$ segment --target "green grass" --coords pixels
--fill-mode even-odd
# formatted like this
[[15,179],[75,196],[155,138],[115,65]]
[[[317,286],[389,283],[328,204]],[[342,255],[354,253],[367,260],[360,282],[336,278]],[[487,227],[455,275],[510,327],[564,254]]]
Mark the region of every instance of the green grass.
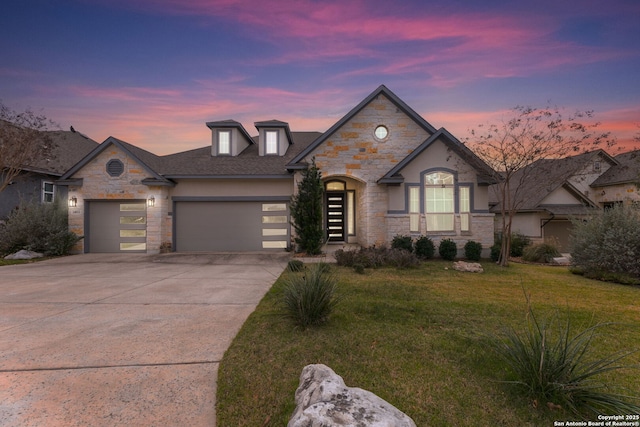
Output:
[[[541,404],[534,408],[533,402],[504,381],[508,379],[506,369],[491,350],[488,337],[509,327],[526,328],[528,308],[523,289],[530,295],[532,307],[538,316],[551,316],[560,311],[568,314],[576,330],[601,322],[616,322],[593,341],[594,357],[602,357],[621,350],[640,347],[640,288],[599,282],[569,273],[566,268],[515,264],[505,269],[488,262],[483,262],[484,274],[463,273],[452,270],[446,261],[429,261],[416,269],[400,270],[385,268],[358,274],[349,268],[334,267],[341,301],[325,326],[305,329],[297,327],[282,316],[281,301],[284,275],[274,285],[244,325],[222,360],[218,374],[217,412],[218,426],[286,426],[295,406],[294,395],[302,368],[309,363],[325,363],[343,377],[347,385],[367,389],[393,404],[412,418],[418,426],[472,425],[477,426],[517,425],[524,426],[553,425],[554,420],[577,419],[567,412],[550,410]],[[606,372],[601,381],[631,390],[637,395],[640,388],[640,370]],[[625,363],[640,365],[640,354],[635,352]]]

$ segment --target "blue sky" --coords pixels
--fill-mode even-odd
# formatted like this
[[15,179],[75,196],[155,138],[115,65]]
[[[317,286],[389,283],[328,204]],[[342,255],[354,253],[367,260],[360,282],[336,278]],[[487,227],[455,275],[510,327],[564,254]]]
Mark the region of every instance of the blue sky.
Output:
[[0,23],[0,100],[17,111],[29,107],[58,122],[63,129],[71,125],[99,142],[111,135],[161,155],[208,145],[210,136],[205,121],[232,119],[242,122],[251,134],[255,134],[254,121],[276,119],[288,122],[293,131],[326,130],[378,86],[383,83],[437,128],[444,126],[461,140],[476,125],[497,121],[516,105],[545,106],[548,102],[570,111],[593,110],[602,130],[611,130],[625,149],[640,129],[640,4],[637,0],[485,1],[292,0],[277,1],[257,0],[4,0]]

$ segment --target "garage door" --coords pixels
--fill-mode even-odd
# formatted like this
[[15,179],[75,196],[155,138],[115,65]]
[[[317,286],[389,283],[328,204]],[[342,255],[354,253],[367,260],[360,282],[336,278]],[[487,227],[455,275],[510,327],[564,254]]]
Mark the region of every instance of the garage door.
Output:
[[558,244],[558,249],[562,252],[567,252],[570,247],[570,238],[572,230],[572,223],[569,221],[558,220],[560,221],[552,221],[544,225],[544,238]]
[[241,252],[248,251],[281,250],[288,246],[289,238],[289,227],[288,208],[286,202],[225,201],[179,201],[174,204],[175,238],[175,247],[178,252],[193,251]]
[[85,238],[85,247],[88,252],[96,253],[137,252],[146,252],[146,202],[142,200],[129,200],[125,201],[88,201],[88,234]]

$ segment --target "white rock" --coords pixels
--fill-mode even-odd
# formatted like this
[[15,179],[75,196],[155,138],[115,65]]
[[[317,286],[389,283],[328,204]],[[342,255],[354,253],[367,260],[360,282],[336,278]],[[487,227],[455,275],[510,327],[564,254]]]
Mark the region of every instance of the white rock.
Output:
[[469,272],[474,272],[483,273],[483,269],[482,267],[479,263],[460,261],[456,262],[455,261],[452,268],[458,271]]
[[342,378],[326,365],[316,364],[306,366],[301,373],[299,386],[295,394],[296,409],[287,426],[288,427],[329,427],[348,426],[371,427],[415,427],[413,420],[389,403],[370,392],[359,388],[347,387]]
[[17,252],[16,253],[5,256],[4,259],[9,260],[27,260],[36,258],[40,258],[44,256],[42,253],[32,252],[34,251],[23,250],[21,250]]

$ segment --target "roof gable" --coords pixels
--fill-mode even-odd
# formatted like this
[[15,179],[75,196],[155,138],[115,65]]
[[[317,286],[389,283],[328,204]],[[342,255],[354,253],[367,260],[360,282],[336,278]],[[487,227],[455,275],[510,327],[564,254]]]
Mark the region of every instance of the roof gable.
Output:
[[478,184],[485,185],[494,184],[496,181],[496,173],[483,161],[445,129],[441,128],[427,139],[381,178],[377,183],[386,184],[399,184],[404,182],[404,177],[400,174],[403,169],[421,154],[421,153],[438,140],[442,141],[445,145],[477,171],[478,180]]
[[62,176],[60,180],[65,180],[69,179],[77,172],[109,147],[113,145],[130,157],[148,172],[157,185],[170,184],[170,181],[160,175],[156,170],[161,164],[161,159],[154,154],[142,149],[110,136],[102,143],[77,163]]
[[344,116],[310,145],[293,159],[287,166],[291,170],[305,168],[306,164],[300,164],[307,156],[328,139],[337,131],[375,99],[380,95],[384,95],[388,99],[401,111],[409,117],[430,135],[435,133],[436,129],[384,85],[380,86]]

